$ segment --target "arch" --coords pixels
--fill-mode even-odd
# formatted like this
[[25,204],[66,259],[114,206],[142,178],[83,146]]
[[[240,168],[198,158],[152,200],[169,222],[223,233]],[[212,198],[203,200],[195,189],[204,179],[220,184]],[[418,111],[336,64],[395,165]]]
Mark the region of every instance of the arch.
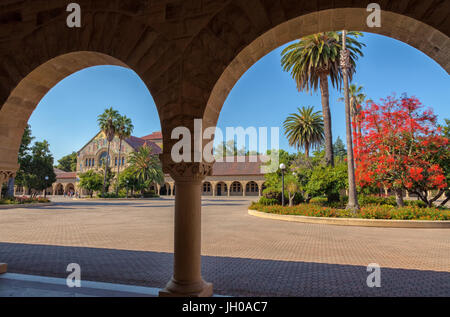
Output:
[[74,184],[71,183],[67,183],[64,188],[64,193],[67,194],[75,193],[75,188]]
[[59,183],[55,185],[54,195],[58,196],[63,195],[64,195],[64,188],[63,184]]
[[230,196],[243,196],[243,186],[240,181],[235,181],[231,183],[230,188]]
[[[207,38],[214,42],[226,40],[227,44],[232,45],[221,55],[220,65],[211,65],[206,57],[202,56],[203,64],[198,66],[207,68],[211,79],[215,79],[208,88],[210,92],[203,116],[204,127],[216,126],[221,109],[229,93],[242,75],[260,59],[278,47],[307,35],[328,31],[338,31],[344,29],[348,29],[381,34],[401,41],[412,46],[426,54],[450,73],[450,41],[448,28],[446,34],[437,29],[414,18],[387,10],[382,10],[382,28],[369,28],[366,21],[368,14],[365,7],[359,8],[339,8],[323,10],[297,16],[290,14],[291,18],[280,22],[277,26],[263,25],[254,25],[251,12],[230,5],[228,10],[233,12],[247,23],[248,32],[252,32],[253,37],[249,35],[247,40],[243,39],[234,43],[220,37],[232,36],[225,32],[215,37],[208,35],[218,28],[225,28],[226,21],[219,15],[212,20],[202,33],[198,35],[196,40],[203,41]],[[211,70],[216,70],[216,74],[211,74]],[[238,54],[231,54],[237,50]],[[198,43],[194,44],[195,40],[192,45],[201,45]]]
[[162,196],[170,196],[171,194],[171,188],[169,183],[166,183],[162,186],[161,186],[159,195]]
[[205,196],[212,196],[213,194],[213,187],[212,183],[208,181],[204,181],[202,185],[202,195]]
[[258,196],[259,194],[259,188],[258,184],[254,181],[251,181],[246,184],[245,192],[246,190],[246,196]]
[[226,183],[222,181],[223,182],[218,182],[216,186],[216,196],[227,196],[228,194],[228,187]]

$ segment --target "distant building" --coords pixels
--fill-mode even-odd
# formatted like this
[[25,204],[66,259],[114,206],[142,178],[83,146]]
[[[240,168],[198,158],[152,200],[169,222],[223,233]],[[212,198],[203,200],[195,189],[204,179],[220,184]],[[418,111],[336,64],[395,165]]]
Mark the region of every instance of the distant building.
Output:
[[[212,176],[209,176],[204,180],[202,188],[204,196],[260,196],[264,187],[265,179],[260,167],[261,163],[258,157],[245,157],[245,163],[238,162],[237,158],[233,158],[234,162],[216,162],[213,166]],[[104,132],[99,132],[82,148],[77,153],[77,172],[66,172],[55,169],[57,180],[47,191],[47,195],[63,195],[71,192],[86,195],[88,194],[78,187],[79,181],[78,175],[89,170],[100,170],[107,156],[107,148],[108,144]],[[117,137],[111,142],[110,149],[110,166],[113,171],[122,170],[128,167],[127,157],[131,152],[136,151],[145,144],[151,147],[153,153],[158,154],[162,153],[162,136],[161,132],[155,132],[142,138],[132,136],[122,142],[122,147],[119,159],[119,140]],[[176,194],[175,182],[169,175],[165,175],[165,185],[154,184],[150,188],[162,196],[172,196]],[[16,188],[16,194],[21,194],[22,188]],[[251,161],[256,159],[256,163]]]

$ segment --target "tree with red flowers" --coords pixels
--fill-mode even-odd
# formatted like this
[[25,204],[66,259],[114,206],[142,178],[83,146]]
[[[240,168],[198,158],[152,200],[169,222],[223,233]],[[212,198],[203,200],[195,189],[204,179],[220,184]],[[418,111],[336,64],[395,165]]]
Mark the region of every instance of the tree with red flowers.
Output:
[[[442,133],[442,129],[437,124],[437,118],[431,109],[425,109],[417,98],[404,96],[400,98],[393,96],[381,100],[381,104],[377,104],[372,101],[368,102],[366,107],[361,112],[359,120],[363,131],[356,136],[358,141],[355,146],[355,152],[357,163],[356,178],[358,183],[361,187],[370,186],[383,187],[391,189],[395,192],[398,206],[404,206],[403,193],[405,189],[416,195],[430,207],[442,196],[448,186],[445,172],[442,164],[448,156],[449,150],[449,139]],[[436,196],[430,198],[427,193],[432,190],[439,190]]]

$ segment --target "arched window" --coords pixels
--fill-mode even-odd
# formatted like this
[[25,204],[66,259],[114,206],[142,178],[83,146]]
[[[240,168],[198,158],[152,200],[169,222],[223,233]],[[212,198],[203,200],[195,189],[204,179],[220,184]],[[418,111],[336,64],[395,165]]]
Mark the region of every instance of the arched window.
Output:
[[234,182],[231,186],[231,192],[238,193],[236,192],[241,192],[241,184],[238,182]]
[[205,192],[210,193],[211,191],[211,183],[207,182],[203,183],[203,192]]
[[99,162],[100,166],[103,166],[104,163],[107,163],[109,165],[107,161],[109,161],[108,155],[107,152],[102,152],[100,156],[99,157]]
[[88,159],[86,158],[85,166],[87,167],[88,165],[89,167],[88,163]]

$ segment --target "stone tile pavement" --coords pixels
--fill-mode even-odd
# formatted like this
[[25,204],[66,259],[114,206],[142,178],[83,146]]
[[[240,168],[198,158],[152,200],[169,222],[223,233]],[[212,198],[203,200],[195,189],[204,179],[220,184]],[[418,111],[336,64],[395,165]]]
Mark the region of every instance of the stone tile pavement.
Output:
[[[213,282],[216,294],[242,296],[450,296],[450,231],[443,229],[411,229],[344,227],[282,222],[252,217],[247,214],[248,199],[234,198],[214,199],[203,199],[203,273],[205,280]],[[21,209],[0,211],[0,260],[9,264],[9,272],[66,278],[66,266],[70,263],[80,263],[83,280],[117,283],[162,288],[171,277],[173,253],[173,200],[162,199],[150,201],[66,201],[47,208]],[[368,263],[378,263],[381,267],[382,288],[370,289],[366,284]]]

